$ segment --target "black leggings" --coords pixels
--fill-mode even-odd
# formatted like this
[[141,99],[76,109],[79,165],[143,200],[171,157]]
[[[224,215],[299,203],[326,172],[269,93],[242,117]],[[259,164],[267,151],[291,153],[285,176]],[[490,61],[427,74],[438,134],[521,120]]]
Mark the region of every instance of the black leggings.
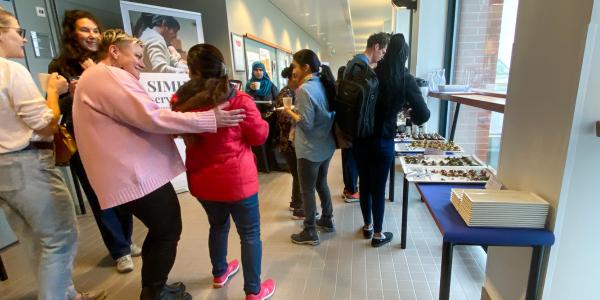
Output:
[[131,201],[118,207],[131,213],[144,223],[149,230],[142,247],[142,259],[143,263],[141,272],[142,276],[142,287],[156,286],[165,284],[176,257],[177,246],[182,230],[182,226],[180,206],[176,193],[170,182],[138,200]]

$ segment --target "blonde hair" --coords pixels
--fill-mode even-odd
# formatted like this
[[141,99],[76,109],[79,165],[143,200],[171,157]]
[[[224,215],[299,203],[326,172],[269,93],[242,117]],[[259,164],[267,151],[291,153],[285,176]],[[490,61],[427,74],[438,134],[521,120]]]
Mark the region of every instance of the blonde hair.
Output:
[[11,20],[15,19],[14,15],[0,7],[0,26],[4,26],[2,27],[8,26]]
[[103,59],[107,57],[109,47],[112,45],[120,46],[126,44],[135,44],[143,47],[143,42],[137,38],[131,36],[126,33],[120,29],[108,29],[102,33],[100,41],[98,48],[98,54],[100,59]]

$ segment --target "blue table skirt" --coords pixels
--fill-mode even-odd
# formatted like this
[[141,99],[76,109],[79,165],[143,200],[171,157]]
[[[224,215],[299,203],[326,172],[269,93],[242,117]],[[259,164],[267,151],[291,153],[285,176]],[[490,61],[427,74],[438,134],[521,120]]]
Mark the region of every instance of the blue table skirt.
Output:
[[450,201],[451,188],[470,189],[483,189],[483,185],[464,184],[460,185],[456,184],[428,184],[418,183],[416,185],[424,200],[427,204],[439,228],[443,235],[443,241],[456,244],[500,246],[548,246],[554,243],[554,234],[548,230],[538,229],[504,228],[480,227],[468,227],[462,219]]

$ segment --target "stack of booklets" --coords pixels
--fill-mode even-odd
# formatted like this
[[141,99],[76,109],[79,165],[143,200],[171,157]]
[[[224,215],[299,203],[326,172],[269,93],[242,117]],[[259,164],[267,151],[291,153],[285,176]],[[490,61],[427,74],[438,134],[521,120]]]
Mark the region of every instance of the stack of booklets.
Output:
[[467,225],[473,227],[498,227],[521,228],[529,228],[540,229],[545,227],[546,220],[550,204],[534,193],[511,190],[493,190],[471,189],[452,189],[451,198],[451,202]]

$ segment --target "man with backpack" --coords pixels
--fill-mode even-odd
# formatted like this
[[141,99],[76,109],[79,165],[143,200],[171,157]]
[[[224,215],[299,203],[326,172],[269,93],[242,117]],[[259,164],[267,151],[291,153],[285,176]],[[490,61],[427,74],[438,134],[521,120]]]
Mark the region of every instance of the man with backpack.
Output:
[[[360,110],[356,104],[362,102],[355,98],[367,97],[369,93],[376,98],[377,88],[377,78],[373,70],[379,61],[382,59],[386,52],[390,37],[388,33],[380,32],[370,36],[367,41],[367,46],[363,53],[355,55],[353,59],[348,62],[342,74],[341,78],[338,78],[338,94],[342,93],[336,104],[336,134],[339,143],[341,139],[345,141],[337,144],[342,148],[342,161],[344,188],[342,195],[346,203],[358,202],[360,198],[357,185],[358,179],[358,171],[352,148],[351,138],[360,137],[359,130],[360,125],[355,123]],[[366,89],[359,86],[366,85]],[[341,84],[343,80],[347,84]]]

